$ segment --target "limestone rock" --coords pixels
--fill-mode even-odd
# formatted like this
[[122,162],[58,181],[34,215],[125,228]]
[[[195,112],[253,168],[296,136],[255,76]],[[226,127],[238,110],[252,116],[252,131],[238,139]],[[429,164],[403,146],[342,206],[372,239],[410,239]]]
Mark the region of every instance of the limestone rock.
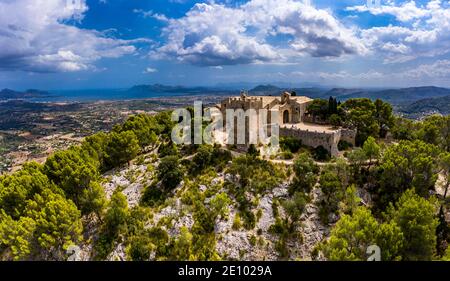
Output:
[[366,189],[362,188],[358,188],[356,194],[357,192],[357,196],[362,199],[361,203],[365,205],[372,205],[372,197],[371,195]]
[[288,196],[288,186],[287,184],[283,184],[278,187],[274,188],[272,192],[274,197],[276,197],[283,198]]
[[118,244],[112,252],[107,256],[107,260],[110,261],[126,261],[126,255],[125,248],[123,244]]
[[199,189],[201,192],[205,192],[207,190],[207,186],[203,185],[199,185]]
[[128,204],[130,208],[131,208],[139,204],[139,202],[142,196],[142,192],[144,188],[145,187],[141,184],[139,183],[135,183],[130,185],[121,192],[127,197]]
[[268,231],[268,230],[273,223],[274,225],[275,219],[273,216],[272,205],[272,198],[269,196],[265,196],[260,200],[258,208],[262,210],[262,215],[260,219],[257,224],[257,228],[262,230],[264,231]]
[[223,238],[217,242],[216,251],[222,256],[227,256],[229,259],[242,260],[241,253],[244,254],[248,253],[251,249],[251,247],[247,237],[247,233],[244,231],[232,231],[223,236]]

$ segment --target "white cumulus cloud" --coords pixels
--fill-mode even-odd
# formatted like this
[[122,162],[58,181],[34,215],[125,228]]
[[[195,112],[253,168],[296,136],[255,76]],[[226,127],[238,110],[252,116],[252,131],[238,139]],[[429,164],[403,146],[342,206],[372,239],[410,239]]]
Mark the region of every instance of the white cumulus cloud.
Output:
[[154,68],[148,67],[142,72],[145,74],[147,74],[156,73],[158,70]]
[[439,78],[450,79],[450,60],[437,60],[436,62],[429,64],[423,64],[413,69],[410,69],[404,72],[403,75],[408,78],[417,79],[426,79],[435,78],[439,79]]
[[419,19],[430,15],[430,11],[424,7],[418,7],[415,1],[409,1],[397,6],[393,3],[387,4],[389,5],[371,6],[364,5],[354,6],[349,7],[345,10],[349,11],[362,12],[369,12],[375,15],[388,14],[395,16],[399,21],[407,22],[415,19]]
[[308,2],[292,0],[251,0],[244,4],[232,6],[212,2],[196,4],[184,17],[177,19],[168,19],[168,25],[162,31],[168,41],[154,51],[153,56],[174,58],[180,61],[203,66],[227,65],[287,61],[301,56],[308,55],[315,57],[339,57],[345,55],[366,53],[366,49],[356,36],[356,31],[346,27],[329,11],[313,7]]
[[133,53],[137,50],[133,45],[134,41],[129,41],[111,38],[99,31],[82,29],[71,25],[70,22],[81,21],[88,8],[85,0],[78,0],[68,6],[69,1],[63,0],[1,0],[0,5],[0,69],[7,70],[20,70],[34,72],[67,72],[83,70],[94,68],[93,63],[102,58],[114,58]]
[[398,6],[391,5],[378,8],[371,8],[359,6],[347,8],[348,10],[359,11],[368,11],[376,15],[382,13],[395,15],[401,23],[397,25],[379,26],[361,30],[360,35],[363,42],[369,48],[376,54],[383,58],[385,63],[395,63],[408,61],[421,57],[433,57],[446,54],[450,52],[450,7],[448,1],[432,0],[425,5],[418,7],[414,1],[411,1]]

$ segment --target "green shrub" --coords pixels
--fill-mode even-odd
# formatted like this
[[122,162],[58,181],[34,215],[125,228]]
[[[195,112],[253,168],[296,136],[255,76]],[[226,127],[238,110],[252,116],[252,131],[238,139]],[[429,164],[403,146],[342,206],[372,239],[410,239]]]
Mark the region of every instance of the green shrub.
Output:
[[283,151],[281,155],[282,159],[289,160],[294,158],[294,157],[293,153],[289,151],[285,151],[284,153]]
[[171,142],[163,143],[158,149],[158,154],[160,158],[162,158],[168,156],[178,156],[179,154],[178,148],[177,147],[174,143],[170,141]]
[[217,171],[221,171],[225,166],[225,164],[232,160],[232,156],[230,151],[224,150],[218,146],[202,145],[197,149],[197,154],[193,157],[192,161],[192,165],[190,167],[190,171],[191,175],[197,175],[201,173],[206,169],[213,168]]
[[329,161],[331,157],[331,155],[329,151],[322,146],[319,146],[313,149],[313,156],[315,160],[320,161]]
[[302,141],[296,138],[292,137],[281,137],[279,143],[280,141],[280,148],[281,148],[283,152],[287,152],[296,153],[299,151],[302,146]]
[[236,213],[236,214],[233,221],[232,229],[235,230],[239,230],[242,226],[242,224],[239,213]]
[[339,151],[343,151],[348,150],[348,149],[353,147],[354,146],[350,143],[346,141],[342,140],[340,140],[338,144],[338,149]]
[[170,190],[175,188],[181,181],[183,177],[183,172],[180,165],[178,156],[167,156],[162,158],[160,163],[157,168],[157,174],[158,180],[160,180],[164,188]]
[[155,247],[152,242],[152,240],[150,237],[142,235],[143,236],[137,236],[131,237],[129,242],[130,244],[128,248],[127,249],[127,254],[129,258],[133,261],[146,261],[150,260],[150,258],[152,251],[154,251]]
[[250,144],[250,145],[247,151],[247,155],[254,157],[256,157],[260,155],[260,152],[254,144]]
[[249,241],[249,242],[251,246],[255,246],[257,242],[257,240],[255,236],[253,235],[251,235]]
[[302,153],[295,159],[293,168],[295,175],[293,182],[288,190],[292,195],[295,191],[299,191],[309,193],[317,181],[317,175],[319,172],[319,168],[309,154],[305,153]]
[[148,186],[144,189],[143,194],[141,198],[141,204],[145,206],[151,207],[155,207],[160,205],[163,204],[167,196],[165,192],[159,188],[158,188],[156,184],[151,184],[153,185]]
[[241,214],[242,219],[244,228],[248,230],[254,229],[254,228],[256,225],[256,218],[253,212],[247,209],[242,209]]

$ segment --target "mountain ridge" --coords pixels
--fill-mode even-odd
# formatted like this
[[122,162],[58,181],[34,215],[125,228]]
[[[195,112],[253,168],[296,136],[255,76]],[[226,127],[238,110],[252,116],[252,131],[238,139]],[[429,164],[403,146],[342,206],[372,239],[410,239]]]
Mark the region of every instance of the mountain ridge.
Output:
[[353,98],[361,98],[380,99],[384,100],[396,105],[404,104],[408,104],[425,98],[431,98],[449,96],[450,94],[450,89],[432,86],[424,86],[420,87],[412,87],[396,89],[388,89],[375,91],[371,91],[363,90],[338,96],[337,97],[342,100],[347,100]]
[[415,117],[416,118],[425,115],[430,114],[437,113],[445,115],[450,114],[450,95],[436,98],[428,98],[419,100],[401,108],[400,112],[401,112],[411,117]]
[[0,90],[0,100],[15,99],[39,98],[41,98],[51,96],[51,94],[45,91],[43,91],[35,89],[29,89],[23,92],[17,91],[7,88]]

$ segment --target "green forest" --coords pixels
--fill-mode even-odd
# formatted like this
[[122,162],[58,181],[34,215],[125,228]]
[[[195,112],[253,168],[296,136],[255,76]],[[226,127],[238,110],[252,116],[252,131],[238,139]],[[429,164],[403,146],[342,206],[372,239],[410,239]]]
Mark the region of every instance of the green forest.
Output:
[[[291,138],[281,138],[279,155],[271,158],[260,157],[258,146],[252,145],[245,154],[231,146],[207,145],[175,145],[171,140],[171,132],[175,124],[171,119],[171,112],[161,112],[155,115],[142,114],[133,116],[109,132],[100,132],[87,138],[79,145],[54,153],[43,164],[27,163],[20,171],[0,176],[0,260],[68,260],[67,248],[74,245],[91,245],[90,260],[105,260],[118,245],[123,245],[127,260],[224,260],[237,259],[220,253],[215,245],[227,238],[217,232],[217,222],[230,221],[230,232],[240,233],[246,231],[248,243],[253,249],[273,249],[277,260],[299,260],[296,247],[305,243],[303,219],[311,205],[317,208],[320,222],[329,232],[310,250],[312,260],[367,260],[366,250],[371,245],[380,246],[382,261],[450,260],[449,208],[448,189],[450,182],[450,116],[430,116],[420,121],[409,120],[393,114],[391,105],[380,100],[352,99],[341,103],[331,98],[327,100],[316,100],[307,108],[310,113],[333,125],[357,129],[356,147],[344,142],[338,144],[343,157],[332,157],[322,148],[312,149]],[[126,168],[136,164],[145,164],[148,181],[137,204],[131,207],[120,187],[108,198],[104,188],[108,172]],[[265,215],[260,207],[263,197],[285,183],[288,195],[271,199],[270,215],[274,220],[266,232],[257,226]],[[175,234],[169,231],[176,219],[173,215],[160,216],[161,210],[174,203],[181,205],[183,215],[189,214],[193,222],[190,226],[182,225]],[[361,191],[368,195],[372,200],[362,200]],[[214,182],[220,173],[226,180]],[[271,243],[264,237],[274,237]]]

